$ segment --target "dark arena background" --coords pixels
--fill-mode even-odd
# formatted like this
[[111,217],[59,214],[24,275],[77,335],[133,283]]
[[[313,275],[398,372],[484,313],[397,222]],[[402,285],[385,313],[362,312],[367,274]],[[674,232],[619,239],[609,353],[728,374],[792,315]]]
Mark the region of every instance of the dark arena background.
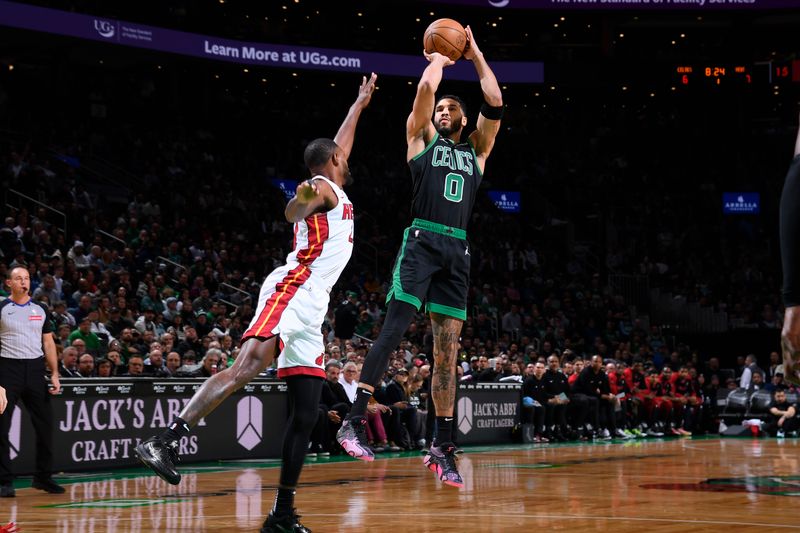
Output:
[[[205,379],[232,364],[255,310],[262,281],[292,250],[293,232],[283,213],[299,182],[310,177],[303,161],[304,147],[317,136],[333,138],[365,75],[378,74],[377,88],[358,125],[349,165],[355,182],[346,190],[355,208],[354,255],[333,290],[324,324],[325,361],[361,364],[382,327],[395,257],[410,219],[412,188],[406,157],[405,125],[424,67],[422,34],[434,19],[449,17],[469,26],[501,86],[505,113],[467,228],[471,267],[467,318],[459,342],[459,379],[454,427],[463,489],[444,485],[424,467],[420,451],[430,446],[433,415],[428,416],[433,337],[429,318],[420,312],[395,350],[375,399],[395,410],[377,415],[384,427],[373,436],[376,459],[371,464],[352,460],[333,439],[337,427],[323,401],[295,501],[304,526],[313,531],[721,531],[800,531],[800,441],[795,410],[776,416],[774,391],[785,391],[788,406],[797,403],[800,392],[784,380],[780,338],[784,315],[777,208],[797,137],[800,112],[800,2],[792,0],[640,0],[242,1],[103,2],[94,0],[0,1],[0,163],[2,184],[0,274],[22,265],[30,271],[32,297],[49,308],[61,365],[62,392],[52,398],[55,478],[67,492],[53,495],[32,488],[36,449],[32,420],[22,402],[13,409],[8,440],[16,497],[0,499],[0,526],[13,521],[26,532],[257,531],[273,505],[287,414],[287,387],[272,367],[228,399],[180,442],[182,484],[171,487],[139,464],[132,452],[137,443],[163,430]],[[439,92],[463,97],[471,133],[483,101],[475,70],[467,59],[445,69]],[[615,398],[610,409],[583,408],[576,378],[596,355]],[[538,363],[571,379],[553,418],[550,399],[532,394]]]

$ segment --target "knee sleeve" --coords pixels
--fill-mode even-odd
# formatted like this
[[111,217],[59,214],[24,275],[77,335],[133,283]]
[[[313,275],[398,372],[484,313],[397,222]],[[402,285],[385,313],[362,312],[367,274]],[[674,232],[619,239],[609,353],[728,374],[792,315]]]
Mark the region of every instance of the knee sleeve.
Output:
[[316,425],[318,418],[318,412],[309,410],[296,410],[292,415],[292,426],[294,430],[298,431],[302,430],[303,431],[312,429]]
[[297,376],[286,379],[289,386],[290,426],[292,430],[300,432],[309,431],[316,425],[319,415],[319,403],[323,380],[317,377],[307,376]]

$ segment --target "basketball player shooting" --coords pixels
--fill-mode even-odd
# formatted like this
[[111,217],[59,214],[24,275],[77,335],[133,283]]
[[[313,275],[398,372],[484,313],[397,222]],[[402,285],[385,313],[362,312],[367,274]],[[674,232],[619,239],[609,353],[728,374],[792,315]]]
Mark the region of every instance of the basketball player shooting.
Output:
[[784,281],[782,294],[785,310],[782,334],[782,343],[784,374],[785,379],[797,386],[800,386],[800,127],[799,125],[793,158],[785,181],[780,203],[780,240]]
[[464,143],[461,138],[467,120],[464,102],[457,96],[445,95],[436,100],[435,94],[442,80],[444,68],[455,62],[440,53],[424,53],[429,64],[423,72],[406,126],[407,158],[413,180],[412,223],[405,231],[402,244],[395,263],[384,325],[364,364],[355,402],[336,439],[350,455],[365,461],[372,461],[375,456],[367,444],[365,429],[367,403],[387,366],[390,353],[398,344],[424,300],[432,322],[434,338],[434,363],[431,392],[436,411],[436,435],[424,461],[443,483],[458,487],[464,485],[455,463],[456,448],[452,442],[452,425],[456,387],[456,361],[459,338],[466,312],[470,258],[466,230],[485,165],[499,130],[503,109],[501,89],[467,25],[467,45],[463,55],[475,65],[485,101],[473,132]]
[[357,97],[333,140],[322,138],[312,141],[304,151],[305,163],[313,177],[299,184],[294,198],[288,202],[285,212],[286,219],[295,225],[296,243],[285,265],[274,270],[263,283],[256,312],[241,340],[242,348],[233,365],[209,378],[164,433],[144,441],[134,449],[137,457],[165,481],[177,485],[182,477],[175,466],[179,441],[204,417],[214,410],[229,395],[249,382],[272,363],[278,352],[278,377],[285,379],[288,386],[289,417],[283,443],[279,485],[274,506],[261,529],[262,533],[290,531],[300,533],[310,531],[299,523],[293,506],[295,491],[307,451],[310,433],[315,423],[325,374],[323,363],[324,348],[321,327],[328,308],[330,292],[351,257],[353,246],[354,213],[352,204],[342,188],[352,182],[348,163],[360,114],[370,102],[377,76],[373,73],[369,79],[363,78]]

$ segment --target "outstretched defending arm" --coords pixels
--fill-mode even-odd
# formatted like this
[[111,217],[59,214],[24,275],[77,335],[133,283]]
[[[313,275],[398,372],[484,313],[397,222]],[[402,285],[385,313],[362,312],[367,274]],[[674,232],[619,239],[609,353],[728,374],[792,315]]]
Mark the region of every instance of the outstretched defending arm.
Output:
[[785,380],[800,386],[800,128],[799,128],[794,153],[794,157],[785,181],[780,202],[780,242],[784,280],[783,285],[783,299],[785,310],[782,334],[782,345]]
[[[286,220],[294,224],[315,213],[329,210],[336,206],[338,199],[329,185],[323,181],[312,178],[301,183],[297,187],[295,197],[288,202],[285,211]],[[333,153],[327,164],[336,166],[346,164],[352,149],[357,124],[362,111],[368,106],[375,88],[377,77],[376,73],[371,73],[370,79],[363,77],[356,100],[351,106],[334,139],[339,149]],[[321,169],[310,169],[313,173],[318,173]]]
[[368,105],[375,88],[375,83],[378,76],[372,72],[370,78],[363,77],[357,98],[350,108],[334,139],[337,145],[341,148],[344,153],[345,159],[349,158],[352,149],[356,127],[361,113]]
[[470,136],[470,140],[475,150],[482,172],[486,161],[494,145],[496,136],[499,131],[503,103],[501,90],[494,74],[485,59],[474,38],[471,28],[468,25],[465,29],[468,37],[468,46],[464,53],[465,58],[472,61],[479,78],[485,102],[478,117],[476,124],[476,129]]

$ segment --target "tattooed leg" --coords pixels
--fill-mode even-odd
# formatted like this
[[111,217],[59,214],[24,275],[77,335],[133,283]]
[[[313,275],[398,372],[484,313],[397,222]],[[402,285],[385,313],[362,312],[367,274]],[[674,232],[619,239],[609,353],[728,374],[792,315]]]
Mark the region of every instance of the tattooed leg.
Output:
[[800,306],[794,306],[785,308],[784,323],[781,337],[782,343],[784,374],[784,379],[795,385],[800,386]]
[[456,363],[458,343],[463,321],[435,313],[431,313],[431,317],[434,340],[434,346],[433,350],[434,364],[431,386],[431,394],[435,407],[437,417],[453,417],[456,388]]
[[264,341],[253,339],[246,341],[232,366],[214,375],[205,381],[179,415],[191,428],[211,412],[228,396],[249,382],[272,363],[276,350],[277,336]]

